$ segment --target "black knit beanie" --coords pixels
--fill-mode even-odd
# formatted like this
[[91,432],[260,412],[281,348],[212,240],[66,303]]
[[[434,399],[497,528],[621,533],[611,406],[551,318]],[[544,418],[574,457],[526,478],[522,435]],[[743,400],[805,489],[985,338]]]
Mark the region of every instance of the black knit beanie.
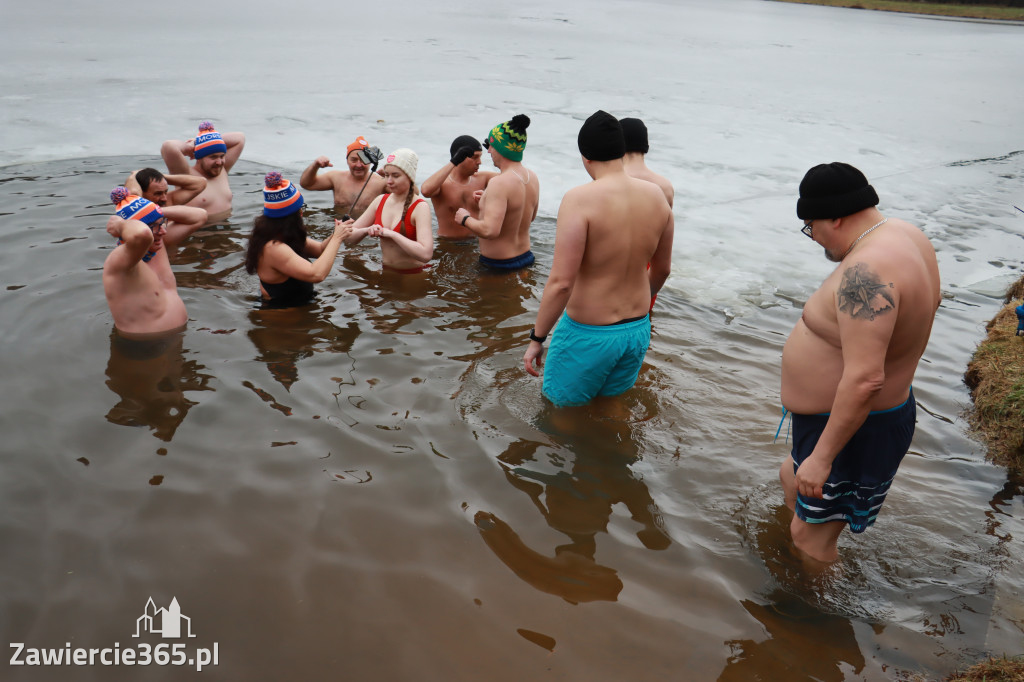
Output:
[[471,148],[475,151],[482,151],[481,143],[475,138],[469,135],[461,135],[452,142],[450,149],[450,155],[454,156],[457,151],[464,146],[467,146]]
[[800,197],[797,204],[797,215],[802,220],[824,219],[834,219],[848,216],[879,203],[879,199],[874,189],[859,170],[848,164],[840,162],[817,165],[808,171],[801,182],[799,188]]
[[602,110],[598,110],[585,121],[578,134],[578,145],[580,153],[587,159],[593,161],[607,161],[622,158],[625,153],[625,143],[621,126],[618,120],[610,114]]
[[623,131],[626,152],[636,152],[647,154],[649,150],[648,133],[646,126],[643,121],[637,118],[623,118],[619,120]]

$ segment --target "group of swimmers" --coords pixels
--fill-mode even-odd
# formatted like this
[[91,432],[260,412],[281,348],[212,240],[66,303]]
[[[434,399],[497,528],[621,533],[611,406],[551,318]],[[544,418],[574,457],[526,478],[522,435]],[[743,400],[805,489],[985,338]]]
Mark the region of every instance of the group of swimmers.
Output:
[[[821,246],[837,267],[808,301],[783,350],[781,400],[793,415],[794,447],[779,471],[787,504],[794,512],[790,526],[795,547],[811,561],[828,562],[837,558],[836,541],[845,527],[860,533],[874,522],[913,435],[916,411],[911,382],[927,343],[940,299],[938,267],[933,247],[920,229],[877,211],[878,197],[862,172],[848,164],[837,162],[811,167],[800,184],[797,208],[802,233]],[[557,406],[578,405],[623,393],[635,383],[650,342],[650,309],[670,272],[674,231],[672,184],[646,167],[647,132],[643,122],[597,111],[582,124],[577,141],[583,166],[592,180],[565,193],[558,212],[553,262],[523,360],[525,370],[536,377],[544,364],[542,393]],[[323,242],[310,238],[302,222],[303,196],[295,185],[275,171],[265,176],[263,213],[255,219],[245,258],[246,271],[259,277],[262,297],[277,304],[308,302],[315,284],[328,275],[341,245],[377,237],[386,269],[407,274],[424,272],[433,256],[433,218],[416,185],[418,157],[405,147],[383,157],[361,137],[348,147],[347,171],[333,171],[328,157],[318,157],[300,176],[302,189],[333,191],[336,205],[346,214]],[[231,193],[226,176],[246,141],[241,133],[220,134],[205,122],[193,140],[164,142],[162,150],[169,174],[141,170],[110,195],[118,208],[106,227],[120,241],[104,265],[104,287],[117,330],[131,334],[152,334],[183,327],[187,319],[163,245],[180,241],[196,228],[230,211]],[[455,138],[449,162],[423,182],[422,194],[432,200],[440,237],[479,237],[480,262],[486,267],[511,270],[532,265],[529,231],[539,203],[539,178],[522,164],[530,118],[519,115],[492,128],[482,144],[468,135]],[[485,149],[498,172],[479,171]],[[552,335],[545,365],[544,343]]]

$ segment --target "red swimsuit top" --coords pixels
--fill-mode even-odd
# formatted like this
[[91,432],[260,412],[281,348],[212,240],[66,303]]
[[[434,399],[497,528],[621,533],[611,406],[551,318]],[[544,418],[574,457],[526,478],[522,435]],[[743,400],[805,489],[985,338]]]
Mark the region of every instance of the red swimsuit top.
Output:
[[[402,219],[393,229],[409,239],[415,240],[415,227],[411,222],[410,218],[415,207],[424,200],[420,198],[413,201],[405,215]],[[384,205],[392,194],[385,194],[377,208],[374,220],[375,224],[383,225],[382,220],[382,216]],[[409,232],[411,227],[411,235]]]

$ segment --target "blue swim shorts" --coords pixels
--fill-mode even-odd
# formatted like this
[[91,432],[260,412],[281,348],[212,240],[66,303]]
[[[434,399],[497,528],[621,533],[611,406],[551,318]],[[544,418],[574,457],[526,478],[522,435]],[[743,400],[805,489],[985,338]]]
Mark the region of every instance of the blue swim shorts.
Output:
[[552,335],[551,344],[546,356],[543,379],[543,394],[558,406],[585,404],[596,396],[611,396],[623,393],[635,383],[650,342],[650,317],[646,315],[640,319],[623,323],[599,326],[577,323],[564,312]]
[[479,257],[479,262],[483,265],[492,269],[505,270],[514,270],[528,267],[534,263],[535,257],[531,250],[528,251],[518,256],[507,259],[494,259],[481,255]]
[[[916,416],[916,404],[912,390],[906,402],[896,407],[870,413],[864,423],[839,453],[833,463],[830,474],[823,486],[823,499],[808,497],[798,494],[796,513],[799,518],[809,523],[822,523],[832,521],[845,521],[853,533],[860,533],[874,523],[898,468],[911,443],[915,428]],[[828,413],[812,415],[793,414],[792,424],[794,441],[791,454],[794,462],[794,472],[813,450],[828,420]]]

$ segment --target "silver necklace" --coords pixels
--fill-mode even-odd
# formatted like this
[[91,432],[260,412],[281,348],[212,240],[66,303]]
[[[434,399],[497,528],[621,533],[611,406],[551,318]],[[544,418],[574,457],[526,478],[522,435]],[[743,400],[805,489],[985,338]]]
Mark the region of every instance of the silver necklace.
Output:
[[882,219],[882,220],[866,230],[859,236],[857,238],[844,253],[840,259],[841,262],[852,250],[860,240],[879,227],[887,222],[888,218],[887,217]]
[[[519,179],[522,183],[522,184],[527,185],[529,181],[528,179],[524,181],[523,177],[518,174],[513,168],[509,168],[508,170]],[[527,171],[527,175],[529,178],[529,171]]]

